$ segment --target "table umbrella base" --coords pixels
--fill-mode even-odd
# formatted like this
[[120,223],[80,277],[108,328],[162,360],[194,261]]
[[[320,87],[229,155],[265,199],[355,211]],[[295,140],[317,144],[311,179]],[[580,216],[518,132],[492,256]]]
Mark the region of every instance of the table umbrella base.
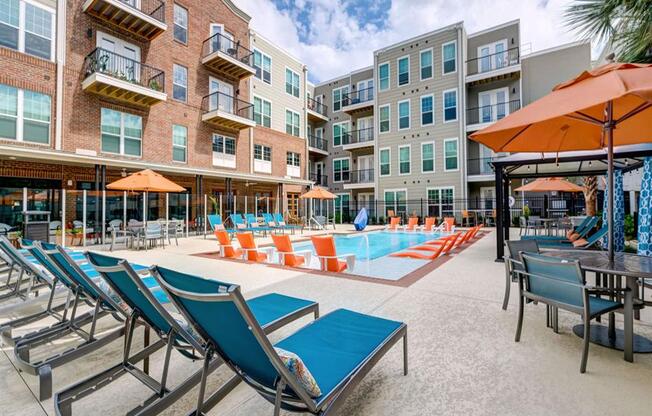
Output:
[[[597,344],[605,347],[622,351],[624,350],[624,331],[620,329],[615,329],[615,338],[609,337],[609,326],[593,324],[591,325],[590,338],[591,343]],[[652,340],[651,340],[640,335],[634,334],[633,347],[633,353],[652,353]],[[573,333],[583,339],[584,326],[583,324],[578,324],[573,327]]]

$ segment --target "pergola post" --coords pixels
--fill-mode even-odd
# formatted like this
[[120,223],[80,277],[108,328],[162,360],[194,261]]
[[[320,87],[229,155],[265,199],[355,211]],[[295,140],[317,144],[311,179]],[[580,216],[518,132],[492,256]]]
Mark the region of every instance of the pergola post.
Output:
[[496,166],[495,177],[496,212],[496,236],[497,240],[496,245],[496,262],[503,262],[504,248],[504,231],[503,224],[505,216],[504,213],[504,205],[503,188],[502,184],[503,180],[503,166]]
[[503,172],[503,193],[502,197],[503,199],[502,204],[504,208],[503,215],[503,240],[510,240],[511,211],[509,204],[509,198],[510,180],[509,176]]

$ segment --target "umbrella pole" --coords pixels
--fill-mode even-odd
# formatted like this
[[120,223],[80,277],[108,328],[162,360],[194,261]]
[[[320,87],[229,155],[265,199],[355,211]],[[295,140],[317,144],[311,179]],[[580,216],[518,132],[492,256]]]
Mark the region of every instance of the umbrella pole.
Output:
[[609,101],[607,104],[606,109],[607,122],[605,123],[605,127],[608,145],[608,195],[608,211],[606,217],[608,221],[608,254],[610,264],[614,263],[614,201],[615,197],[614,192],[614,181],[613,148],[613,131],[614,127],[613,116],[613,102]]

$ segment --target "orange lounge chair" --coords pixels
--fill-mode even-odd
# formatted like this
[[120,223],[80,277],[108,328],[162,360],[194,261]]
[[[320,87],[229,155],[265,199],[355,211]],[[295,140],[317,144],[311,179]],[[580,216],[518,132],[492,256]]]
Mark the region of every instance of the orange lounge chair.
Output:
[[420,231],[425,232],[434,232],[436,228],[436,218],[434,217],[426,217],[424,221],[424,224],[418,227],[417,227]]
[[389,224],[384,228],[387,230],[395,231],[399,228],[400,224],[400,217],[391,217],[390,220],[390,224]]
[[[237,232],[236,236],[246,259],[250,261],[259,262],[264,262],[271,256],[271,252],[274,247],[270,247],[263,249],[258,248],[255,243],[253,233],[251,232]],[[266,251],[261,253],[261,250]]]
[[418,225],[418,217],[410,217],[408,220],[408,224],[404,227],[404,231],[414,231],[417,229]]
[[445,217],[444,220],[443,225],[444,223],[444,231],[449,232],[454,232],[455,226],[455,218],[453,217]]
[[[414,251],[405,251],[391,254],[390,256],[393,257],[410,258],[428,260],[433,260],[439,257],[443,250],[447,246],[443,244],[436,247],[434,246],[432,247],[436,250],[430,254],[424,252]],[[415,249],[415,247],[410,249]]]
[[228,232],[224,230],[215,230],[214,233],[220,245],[220,253],[221,257],[228,258],[241,258],[243,254],[242,250],[234,247],[231,243]]
[[298,267],[304,264],[309,264],[310,262],[312,252],[310,250],[306,250],[295,252],[293,249],[289,235],[272,234],[272,239],[279,257],[279,263],[286,266],[293,267]]
[[446,247],[448,243],[452,241],[453,246],[460,233],[457,233],[443,237],[436,240],[432,240],[427,242],[422,245],[411,247],[410,246],[410,250],[414,250],[431,251],[436,252],[440,250],[440,247]]
[[[337,255],[333,235],[328,235],[324,236],[312,236],[311,239],[315,248],[316,254],[320,261],[321,271],[342,272],[347,269],[350,271],[354,268],[355,262],[355,255],[351,254]],[[344,257],[345,261],[339,259]]]

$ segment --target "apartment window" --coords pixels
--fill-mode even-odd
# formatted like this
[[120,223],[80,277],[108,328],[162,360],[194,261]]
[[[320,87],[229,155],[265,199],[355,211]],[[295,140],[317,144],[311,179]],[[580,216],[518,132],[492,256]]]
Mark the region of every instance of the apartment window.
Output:
[[264,82],[271,85],[271,57],[257,50],[254,50],[254,56],[253,65],[256,71],[255,76],[260,79]]
[[332,95],[333,93],[333,111],[338,111],[341,109],[342,105],[343,97],[344,95],[348,95],[349,90],[349,86],[343,86],[345,87],[338,88],[333,90]]
[[348,121],[344,123],[333,124],[333,142],[334,146],[344,145],[349,143],[349,126]]
[[400,190],[386,190],[384,193],[386,210],[385,215],[389,216],[390,214],[389,210],[393,211],[393,215],[407,212],[407,192],[404,188]]
[[346,158],[342,159],[333,159],[333,178],[334,182],[344,182],[349,181],[350,177],[350,158]]
[[433,188],[427,189],[427,193],[428,215],[437,217],[450,216],[454,215],[454,188],[450,187],[445,187],[441,188]]
[[390,83],[390,70],[389,63],[384,63],[379,65],[378,73],[379,83],[379,90],[382,91],[389,89]]
[[174,28],[173,32],[174,36],[174,39],[185,44],[187,43],[188,27],[188,11],[183,7],[177,4],[174,4]]
[[390,128],[390,105],[388,104],[379,107],[379,129],[380,133],[389,132]]
[[409,77],[409,55],[398,59],[397,63],[398,67],[398,86],[408,85],[410,80]]
[[458,169],[458,141],[455,137],[454,139],[448,139],[444,140],[444,148],[445,170],[448,171],[454,171]]
[[380,176],[389,176],[391,173],[391,153],[390,148],[384,148],[379,150],[379,158]]
[[443,108],[444,122],[457,121],[457,91],[455,88],[454,90],[443,91]]
[[434,142],[430,142],[426,143],[421,143],[421,149],[422,173],[434,172]]
[[420,100],[421,120],[421,125],[423,126],[430,125],[434,124],[434,111],[433,106],[434,100],[433,95],[429,95],[425,96],[422,96]]
[[399,149],[399,175],[406,175],[411,173],[411,148],[409,144],[404,146],[399,146],[398,151]]
[[181,65],[173,64],[173,98],[180,101],[187,101],[187,68]]
[[54,53],[54,44],[53,40],[54,28],[54,11],[26,2],[18,0],[0,0],[0,45],[45,59],[52,60]]
[[259,125],[266,127],[271,127],[271,102],[264,99],[258,97],[254,97],[254,120],[258,126]]
[[456,72],[456,42],[454,41],[442,45],[442,68],[443,74],[446,74]]
[[288,176],[295,177],[301,177],[300,168],[300,154],[295,152],[286,152],[286,167],[287,165],[286,171]]
[[300,95],[300,79],[299,75],[290,69],[286,68],[286,93],[294,96],[298,98]]
[[299,137],[300,135],[300,117],[299,113],[286,109],[286,133],[292,135]]
[[271,147],[258,144],[254,144],[254,170],[258,172],[267,173],[271,173],[272,169],[271,164],[271,154],[272,150]]
[[141,148],[142,144],[142,117],[135,115],[121,112],[105,108],[101,108],[101,152],[132,156],[141,156],[142,152]]
[[178,125],[173,125],[173,151],[172,149],[173,160],[179,162],[187,162],[187,127]]
[[212,139],[213,163],[216,166],[231,168],[236,168],[236,143],[234,138],[224,136],[217,134],[213,134]]
[[433,53],[432,49],[428,49],[420,52],[420,72],[421,80],[431,79],[433,75]]
[[401,130],[410,128],[410,103],[409,99],[398,103],[398,129]]
[[51,97],[47,95],[27,90],[23,90],[0,84],[0,138],[36,143],[40,143],[45,144],[49,143],[51,114]]

